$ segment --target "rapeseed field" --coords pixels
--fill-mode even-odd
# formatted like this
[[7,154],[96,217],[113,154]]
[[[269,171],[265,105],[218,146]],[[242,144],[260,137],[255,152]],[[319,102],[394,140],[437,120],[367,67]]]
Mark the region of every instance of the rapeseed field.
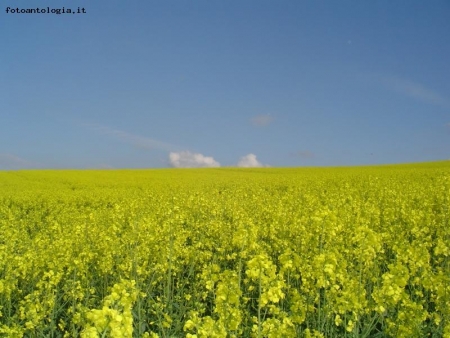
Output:
[[0,337],[379,337],[450,337],[450,161],[434,163],[351,168],[217,168],[213,169],[4,171],[0,173]]

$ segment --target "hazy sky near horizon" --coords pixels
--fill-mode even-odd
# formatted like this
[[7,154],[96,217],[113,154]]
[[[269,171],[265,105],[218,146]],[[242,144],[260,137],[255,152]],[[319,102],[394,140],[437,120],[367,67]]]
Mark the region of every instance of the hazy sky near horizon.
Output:
[[[450,159],[450,2],[445,0],[431,1],[326,1],[148,0],[121,1],[91,0],[3,0],[0,17],[0,170],[35,168],[129,168],[217,166],[271,166],[276,167],[357,165],[429,161]],[[28,14],[6,13],[7,8],[55,8],[85,8],[87,14]]]

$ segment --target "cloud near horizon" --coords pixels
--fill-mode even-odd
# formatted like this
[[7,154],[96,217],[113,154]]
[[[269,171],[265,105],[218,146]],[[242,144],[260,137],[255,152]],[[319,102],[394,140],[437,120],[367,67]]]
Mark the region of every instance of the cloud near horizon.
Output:
[[266,126],[267,126],[272,123],[274,119],[273,118],[270,114],[262,114],[252,117],[251,120],[250,120],[253,126],[261,127]]
[[257,159],[256,155],[251,153],[247,155],[242,157],[241,157],[237,165],[239,167],[243,167],[247,168],[250,167],[268,167],[268,165],[264,165],[260,162]]
[[0,170],[8,170],[27,169],[38,166],[38,164],[27,160],[15,155],[8,153],[0,153]]
[[113,137],[119,140],[129,144],[137,148],[150,150],[154,150],[175,151],[180,148],[172,144],[149,138],[127,132],[121,130],[110,128],[110,127],[92,124],[85,124],[83,125],[101,134],[108,135]]
[[169,160],[172,167],[179,168],[189,168],[220,167],[220,163],[216,161],[213,157],[209,157],[199,153],[192,153],[188,151],[182,151],[180,152],[170,152],[169,156]]

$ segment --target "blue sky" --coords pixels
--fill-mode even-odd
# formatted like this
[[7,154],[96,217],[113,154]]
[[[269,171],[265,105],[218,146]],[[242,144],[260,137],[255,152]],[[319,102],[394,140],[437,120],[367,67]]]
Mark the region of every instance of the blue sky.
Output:
[[[450,1],[249,1],[226,0],[159,1],[137,0],[55,1],[51,0],[27,1],[4,0],[0,19],[0,170],[35,168],[148,168],[210,166],[268,166],[277,167],[357,165],[429,161],[450,159]],[[6,14],[6,8],[62,8],[84,7],[87,14]]]

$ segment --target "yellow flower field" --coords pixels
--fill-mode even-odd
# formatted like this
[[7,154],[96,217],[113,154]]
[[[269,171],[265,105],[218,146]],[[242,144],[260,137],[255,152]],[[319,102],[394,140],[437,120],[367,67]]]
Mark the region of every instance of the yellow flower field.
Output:
[[223,168],[211,169],[6,171],[0,173],[0,337],[386,337],[450,337],[450,161],[432,163],[371,167],[335,168]]

